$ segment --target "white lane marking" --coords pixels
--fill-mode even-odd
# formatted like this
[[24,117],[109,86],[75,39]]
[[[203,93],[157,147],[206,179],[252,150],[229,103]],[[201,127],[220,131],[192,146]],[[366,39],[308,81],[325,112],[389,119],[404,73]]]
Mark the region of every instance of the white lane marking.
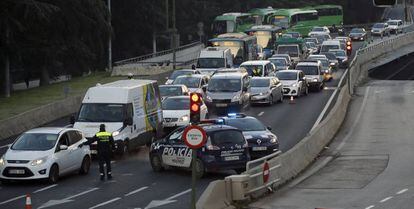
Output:
[[93,188],[89,190],[87,190],[85,191],[75,195],[65,198],[62,200],[67,200],[75,198],[79,196],[82,196],[83,195],[99,189],[100,188]]
[[402,194],[408,191],[408,189],[404,189],[396,193],[398,195]]
[[371,209],[375,207],[374,205],[371,205],[365,208],[366,209]]
[[389,80],[398,74],[405,69],[410,65],[413,64],[413,61],[410,61],[410,62],[406,64],[402,67],[400,68],[392,74],[388,76],[385,80]]
[[259,113],[258,116],[261,116],[265,113],[263,111]]
[[191,190],[192,189],[187,189],[189,190],[186,190],[177,194],[165,199],[166,200],[171,200],[183,195],[190,192]]
[[25,197],[25,195],[20,195],[22,196],[15,197],[5,201],[1,202],[0,201],[0,205],[1,205],[14,201]]
[[248,106],[248,104],[247,104],[243,106],[243,109],[246,109]]
[[6,144],[8,145],[0,146],[0,149],[8,147],[13,144]]
[[126,197],[139,192],[144,190],[148,188],[147,186],[143,187],[142,187],[138,189],[137,189],[126,194],[125,195]]
[[390,197],[384,198],[384,199],[379,202],[382,203],[383,203],[393,198],[393,196],[388,196]]
[[59,184],[55,184],[48,186],[37,190],[32,193],[36,193],[44,191],[54,187],[58,185]]
[[133,176],[135,174],[129,173],[124,173],[126,174],[122,174],[122,176]]
[[119,200],[122,198],[118,197],[107,201],[94,206],[89,208],[89,209],[93,209],[106,205]]

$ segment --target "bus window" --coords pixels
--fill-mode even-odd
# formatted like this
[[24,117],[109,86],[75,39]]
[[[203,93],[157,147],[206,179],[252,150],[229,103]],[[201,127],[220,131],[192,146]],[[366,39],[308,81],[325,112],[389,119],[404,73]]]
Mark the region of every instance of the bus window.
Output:
[[282,28],[288,28],[289,24],[289,18],[285,16],[275,16],[270,20],[271,24],[278,26]]
[[298,22],[303,21],[318,20],[318,16],[317,13],[302,13],[304,14],[299,14],[297,15],[298,19]]

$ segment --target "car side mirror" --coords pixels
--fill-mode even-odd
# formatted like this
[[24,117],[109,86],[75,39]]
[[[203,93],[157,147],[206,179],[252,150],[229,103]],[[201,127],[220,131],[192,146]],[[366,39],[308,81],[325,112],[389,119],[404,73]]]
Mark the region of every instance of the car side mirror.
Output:
[[269,126],[266,128],[271,131],[273,129]]
[[70,121],[69,121],[71,125],[72,123],[72,126],[75,122],[75,116],[73,115],[70,116]]
[[68,146],[66,145],[60,145],[59,147],[59,151],[63,150],[67,150],[68,148]]
[[133,121],[132,117],[129,117],[125,119],[124,122],[124,126],[129,126],[133,125]]

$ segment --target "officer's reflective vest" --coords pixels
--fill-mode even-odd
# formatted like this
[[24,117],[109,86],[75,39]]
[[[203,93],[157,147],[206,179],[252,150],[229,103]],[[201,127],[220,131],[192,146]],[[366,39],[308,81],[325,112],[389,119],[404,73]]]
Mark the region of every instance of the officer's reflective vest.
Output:
[[97,138],[98,136],[99,142],[107,142],[111,141],[109,139],[112,135],[111,133],[107,132],[98,132],[96,135]]

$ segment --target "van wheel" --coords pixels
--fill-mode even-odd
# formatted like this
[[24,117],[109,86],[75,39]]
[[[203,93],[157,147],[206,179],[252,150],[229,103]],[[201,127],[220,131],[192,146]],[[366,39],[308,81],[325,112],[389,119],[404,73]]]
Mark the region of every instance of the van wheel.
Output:
[[161,159],[158,155],[152,154],[150,156],[150,163],[152,168],[154,172],[160,172],[164,170]]
[[89,156],[85,156],[83,159],[81,167],[79,171],[79,174],[84,175],[88,174],[90,169],[91,161],[90,157]]
[[206,173],[205,168],[203,161],[197,158],[194,162],[193,160],[193,164],[195,161],[196,170],[195,168],[196,172],[196,176],[198,179],[202,178],[205,174]]
[[59,169],[57,165],[55,164],[54,163],[50,169],[48,178],[48,182],[51,184],[55,184],[58,181],[59,177]]

